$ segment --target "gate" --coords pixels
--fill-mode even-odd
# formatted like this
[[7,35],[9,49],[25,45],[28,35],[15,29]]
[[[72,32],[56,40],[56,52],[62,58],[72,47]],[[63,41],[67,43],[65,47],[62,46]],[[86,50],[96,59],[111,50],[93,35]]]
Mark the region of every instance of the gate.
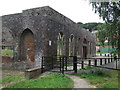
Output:
[[50,57],[46,56],[48,57],[44,56],[42,58],[42,72],[48,71],[55,72],[63,73],[63,75],[65,71],[73,71],[74,70],[73,67],[74,66],[73,63],[73,56],[69,57],[65,56],[48,56]]

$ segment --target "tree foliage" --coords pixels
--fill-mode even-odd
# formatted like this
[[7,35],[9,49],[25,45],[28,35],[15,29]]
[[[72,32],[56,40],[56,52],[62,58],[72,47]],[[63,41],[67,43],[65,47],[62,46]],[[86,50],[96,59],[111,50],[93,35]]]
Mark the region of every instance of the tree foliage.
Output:
[[97,22],[90,23],[86,23],[84,24],[80,22],[77,23],[82,27],[86,29],[89,29],[90,33],[91,32],[95,30],[97,30],[97,26],[103,24],[101,23],[95,23]]
[[94,13],[98,13],[100,17],[102,17],[106,24],[106,32],[107,30],[106,35],[107,36],[109,41],[113,46],[113,47],[117,46],[117,51],[119,52],[117,52],[120,56],[120,1],[116,2],[92,2],[93,10],[96,12]]
[[105,39],[106,41],[107,33],[106,28],[106,24],[101,24],[103,25],[99,25],[97,28],[98,31],[97,36],[97,37],[99,40],[100,45],[104,45]]

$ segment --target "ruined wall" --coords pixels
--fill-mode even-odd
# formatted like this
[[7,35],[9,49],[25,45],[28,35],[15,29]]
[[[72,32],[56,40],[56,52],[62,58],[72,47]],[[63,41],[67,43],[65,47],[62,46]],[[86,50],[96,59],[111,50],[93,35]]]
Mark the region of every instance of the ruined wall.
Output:
[[[42,56],[48,56],[57,55],[57,42],[59,34],[59,33],[63,33],[64,37],[64,47],[62,50],[64,53],[64,55],[69,56],[69,52],[70,40],[72,34],[74,36],[73,47],[73,55],[77,55],[78,56],[83,57],[83,48],[84,44],[83,42],[85,38],[87,40],[87,44],[85,45],[87,48],[87,57],[95,56],[95,50],[94,52],[95,46],[95,39],[89,31],[87,31],[68,18],[61,14],[56,11],[48,6],[45,7],[37,8],[25,10],[21,13],[10,15],[3,16],[2,22],[3,24],[3,44],[10,44],[14,46],[14,55],[13,66],[17,69],[22,69],[31,68],[37,66],[41,66],[41,62]],[[24,49],[23,45],[22,45],[24,40],[23,40],[22,36],[26,30],[29,30],[33,35],[34,51],[34,62],[31,61],[26,58],[28,60],[22,59],[22,58],[26,55],[22,53],[22,49]],[[90,48],[92,49],[90,52]]]
[[[95,39],[90,32],[85,30],[85,29],[82,28],[74,22],[63,15],[59,13],[51,8],[47,8],[47,7],[43,9],[47,10],[46,13],[46,17],[48,24],[47,34],[49,39],[52,40],[54,41],[52,41],[54,45],[53,44],[53,48],[52,49],[52,45],[51,48],[50,52],[54,52],[52,51],[56,49],[53,49],[54,48],[58,47],[55,45],[57,44],[55,44],[59,33],[62,32],[63,32],[63,33],[65,36],[66,49],[65,50],[66,54],[64,54],[68,56],[69,50],[68,51],[69,47],[68,49],[69,45],[69,39],[72,34],[74,35],[75,41],[74,39],[75,43],[74,41],[75,45],[74,50],[74,55],[77,55],[78,50],[80,50],[79,53],[82,58],[83,56],[83,43],[84,37],[87,41],[87,44],[86,45],[88,49],[87,54],[88,52],[87,57],[95,56],[95,53],[93,49],[95,49]],[[93,52],[90,53],[90,43],[92,43],[91,47],[93,51]]]

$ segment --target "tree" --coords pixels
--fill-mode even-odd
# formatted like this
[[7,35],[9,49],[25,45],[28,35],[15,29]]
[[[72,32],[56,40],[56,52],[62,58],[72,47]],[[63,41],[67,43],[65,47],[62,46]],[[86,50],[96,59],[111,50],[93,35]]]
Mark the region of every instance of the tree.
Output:
[[107,30],[108,35],[109,33],[108,38],[109,42],[110,41],[113,46],[113,47],[117,46],[117,52],[120,57],[120,1],[117,2],[93,2],[91,3],[93,7],[93,11],[94,9],[95,13],[98,13],[100,17],[102,17],[106,24],[107,24],[107,29],[106,27]]
[[97,22],[90,23],[86,23],[84,24],[80,22],[77,23],[82,27],[86,29],[89,29],[90,33],[91,32],[95,30],[97,30],[97,26],[103,24],[101,23],[95,23]]
[[102,25],[98,25],[97,30],[98,30],[97,37],[99,40],[100,45],[104,45],[107,35],[108,37],[106,26],[106,24],[100,24]]

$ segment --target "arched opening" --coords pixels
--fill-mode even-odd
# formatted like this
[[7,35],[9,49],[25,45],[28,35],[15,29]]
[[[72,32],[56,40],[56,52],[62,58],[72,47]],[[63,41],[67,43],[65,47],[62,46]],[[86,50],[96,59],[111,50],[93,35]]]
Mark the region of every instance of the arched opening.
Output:
[[66,54],[64,53],[64,49],[65,41],[64,43],[65,39],[64,41],[64,36],[62,32],[60,32],[58,36],[57,43],[57,55],[60,56]]
[[78,38],[77,41],[77,56],[80,56],[80,38]]
[[87,44],[87,41],[84,37],[83,44]]
[[74,35],[72,34],[69,39],[69,56],[74,56]]
[[20,44],[21,48],[20,47],[21,51],[20,49],[21,53],[21,60],[25,60],[24,61],[26,60],[32,62],[34,62],[35,58],[34,59],[35,54],[34,56],[35,50],[34,37],[34,36],[31,30],[27,29],[26,30],[25,29],[21,35],[21,39],[20,37],[21,43],[20,41],[21,45]]
[[83,57],[87,57],[87,41],[84,37],[83,44]]

